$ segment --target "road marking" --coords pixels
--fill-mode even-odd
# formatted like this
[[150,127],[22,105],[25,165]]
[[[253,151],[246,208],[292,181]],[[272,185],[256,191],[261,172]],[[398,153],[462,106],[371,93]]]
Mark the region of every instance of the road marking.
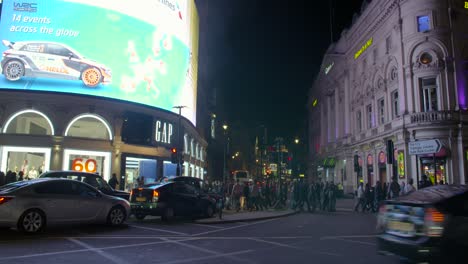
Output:
[[342,236],[325,236],[320,238],[320,240],[326,239],[343,238],[374,238],[378,236],[379,235],[344,235]]
[[108,253],[104,252],[103,250],[97,249],[91,246],[86,243],[82,242],[72,238],[68,238],[67,240],[72,242],[78,245],[90,250],[103,257],[109,260],[113,263],[120,264],[130,264],[130,262],[128,262],[120,258]]
[[213,230],[196,234],[191,235],[193,236],[207,235],[205,234],[207,234],[219,232],[229,230],[235,229],[243,227],[250,226],[263,223],[274,221],[280,219],[278,218],[274,218],[272,219],[268,219],[263,221],[253,222],[253,223],[236,226],[226,228],[215,230]]
[[128,226],[142,229],[156,231],[164,232],[180,235],[187,236],[190,234],[180,232],[167,230],[163,229],[155,228],[146,227],[134,225],[128,225]]
[[249,238],[249,240],[265,243],[275,245],[277,246],[290,248],[295,249],[302,250],[302,248],[297,247],[282,243],[270,241],[257,238]]
[[198,261],[211,259],[216,258],[233,256],[250,253],[254,251],[252,250],[242,250],[244,251],[239,251],[230,253],[220,254],[204,257],[192,258],[180,260],[177,260],[168,262],[164,262],[165,264],[169,264],[184,263]]
[[[177,244],[177,245],[186,247],[203,252],[215,255],[222,255],[226,253],[224,253],[212,250],[185,243],[177,241],[173,241],[169,239],[165,238],[162,239],[168,242],[168,243],[172,243]],[[238,261],[242,263],[255,263],[249,260],[236,257],[229,256],[225,256],[233,260]]]
[[207,227],[215,229],[221,229],[226,228],[221,226],[217,226],[206,224],[201,224],[191,223],[187,225],[201,226],[202,227]]
[[365,245],[376,246],[376,243],[360,241],[356,240],[341,238],[330,238],[326,240],[336,240],[348,242],[353,243],[361,244]]
[[[4,257],[0,257],[0,261],[6,260],[19,259],[38,257],[46,256],[50,256],[64,254],[71,254],[73,253],[88,252],[92,250],[88,249],[80,249],[78,250],[70,250],[51,252],[43,253],[39,253],[26,255],[16,256]],[[166,242],[168,241],[159,241],[155,242],[142,243],[126,245],[115,246],[96,248],[93,249],[95,250],[101,250],[116,249],[123,248],[138,247],[151,245],[168,243]],[[192,238],[188,238],[184,239],[180,239],[179,241],[186,241],[195,240]]]

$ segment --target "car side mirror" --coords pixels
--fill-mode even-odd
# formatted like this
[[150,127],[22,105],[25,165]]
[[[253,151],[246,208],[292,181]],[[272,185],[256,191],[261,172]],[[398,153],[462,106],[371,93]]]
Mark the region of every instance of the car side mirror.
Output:
[[73,56],[73,53],[69,53],[68,56],[69,59],[71,60]]

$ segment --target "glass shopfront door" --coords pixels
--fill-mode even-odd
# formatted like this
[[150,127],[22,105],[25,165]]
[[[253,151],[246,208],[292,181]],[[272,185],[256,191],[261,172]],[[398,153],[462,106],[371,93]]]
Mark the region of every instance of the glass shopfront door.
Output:
[[111,156],[111,152],[102,152],[81,150],[69,149],[64,149],[63,170],[71,170],[91,173],[95,173],[102,176],[107,182],[110,178]]

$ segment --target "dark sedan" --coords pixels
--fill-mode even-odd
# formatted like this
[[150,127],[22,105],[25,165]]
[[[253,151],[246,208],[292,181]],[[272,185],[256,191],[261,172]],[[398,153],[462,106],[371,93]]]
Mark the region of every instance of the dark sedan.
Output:
[[137,219],[143,219],[148,215],[157,216],[161,216],[163,221],[168,221],[177,216],[187,216],[194,217],[199,216],[212,217],[215,211],[215,201],[207,195],[200,192],[193,186],[184,182],[178,181],[173,182],[165,182],[157,183],[138,188],[133,189],[130,196],[131,210]]
[[[461,263],[466,261],[468,245],[468,187],[464,185],[439,185],[422,189],[411,194],[387,201],[381,206],[378,218],[378,229],[380,233],[378,240],[378,249],[380,253],[400,256],[402,260],[419,262],[450,263]],[[457,262],[464,258],[463,262]]]
[[130,193],[113,189],[102,177],[96,174],[83,172],[71,171],[51,171],[43,173],[38,178],[65,178],[73,180],[77,180],[88,184],[94,187],[105,194],[122,198],[126,200],[129,200]]

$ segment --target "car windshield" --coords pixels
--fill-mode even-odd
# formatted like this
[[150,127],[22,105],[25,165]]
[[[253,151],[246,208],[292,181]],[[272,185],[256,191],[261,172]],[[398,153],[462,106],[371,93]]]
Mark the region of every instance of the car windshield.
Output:
[[18,181],[20,182],[16,182],[5,185],[0,187],[0,193],[4,193],[13,191],[22,187],[28,185],[28,182],[24,181]]

